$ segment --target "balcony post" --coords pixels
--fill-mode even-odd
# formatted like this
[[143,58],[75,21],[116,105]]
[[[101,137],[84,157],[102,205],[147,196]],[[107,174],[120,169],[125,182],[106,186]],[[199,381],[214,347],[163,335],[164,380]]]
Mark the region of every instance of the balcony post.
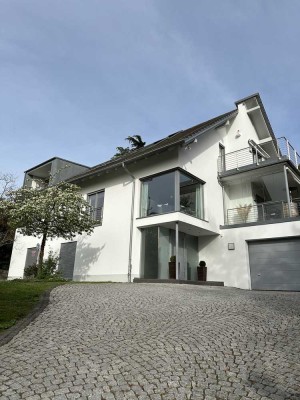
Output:
[[176,222],[175,239],[175,246],[176,264],[176,279],[179,279],[179,245],[179,224],[177,220]]
[[286,142],[288,157],[288,159],[291,160],[290,151],[289,142],[286,138]]
[[298,168],[298,161],[297,152],[298,151],[294,150],[295,158],[296,167]]
[[280,159],[280,149],[277,137],[275,140],[277,153],[278,158]]
[[285,183],[286,193],[288,208],[288,216],[291,217],[291,209],[290,198],[288,182],[287,173],[287,168],[288,167],[284,166],[284,175]]
[[256,155],[256,165],[258,166],[259,165],[258,158],[258,154],[257,147],[255,147]]

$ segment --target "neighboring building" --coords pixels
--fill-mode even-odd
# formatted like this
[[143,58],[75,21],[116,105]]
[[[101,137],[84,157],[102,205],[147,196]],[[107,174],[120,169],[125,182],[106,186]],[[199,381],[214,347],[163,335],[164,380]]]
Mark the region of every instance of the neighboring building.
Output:
[[[48,243],[48,247],[60,254],[60,267],[66,276],[75,280],[126,282],[136,277],[149,278],[169,278],[168,262],[171,256],[177,255],[176,275],[177,279],[197,280],[196,268],[200,260],[205,260],[208,268],[208,281],[223,281],[226,285],[245,289],[300,290],[300,174],[298,168],[300,156],[285,138],[276,139],[258,93],[238,101],[234,110],[201,124],[176,133],[124,156],[90,168],[71,163],[74,168],[66,179],[80,186],[83,194],[94,208],[95,230],[91,236],[81,235],[73,243],[58,239]],[[25,265],[36,261],[37,238],[17,236],[10,264],[9,279],[22,277]],[[57,159],[52,159],[26,172],[32,178],[36,175],[47,179],[49,168]]]

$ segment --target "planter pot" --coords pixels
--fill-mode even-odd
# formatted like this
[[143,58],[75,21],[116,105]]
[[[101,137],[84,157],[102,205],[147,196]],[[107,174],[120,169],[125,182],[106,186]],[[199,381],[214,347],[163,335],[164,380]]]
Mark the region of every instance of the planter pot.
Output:
[[176,262],[169,262],[169,279],[176,279]]
[[197,273],[198,281],[206,281],[207,279],[207,267],[202,267],[198,266],[197,269]]

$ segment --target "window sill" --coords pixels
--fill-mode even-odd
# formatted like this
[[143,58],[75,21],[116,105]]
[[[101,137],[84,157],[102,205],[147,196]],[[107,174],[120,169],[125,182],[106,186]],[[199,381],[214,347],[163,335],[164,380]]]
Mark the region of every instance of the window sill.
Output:
[[209,222],[208,220],[191,215],[182,211],[173,211],[171,212],[155,214],[150,215],[141,217],[137,217],[136,220],[140,220],[142,219],[155,217],[159,216],[168,215],[180,212],[182,214],[189,216],[198,220],[204,221],[205,222]]

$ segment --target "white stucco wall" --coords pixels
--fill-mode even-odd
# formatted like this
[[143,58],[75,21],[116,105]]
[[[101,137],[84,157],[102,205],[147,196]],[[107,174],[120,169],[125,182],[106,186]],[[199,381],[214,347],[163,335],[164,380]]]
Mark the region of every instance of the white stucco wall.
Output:
[[[141,228],[148,223],[140,220],[140,206],[141,178],[168,170],[179,166],[206,182],[204,186],[205,221],[194,224],[197,228],[210,231],[211,235],[199,236],[199,259],[205,259],[208,267],[208,280],[224,281],[226,286],[232,286],[246,289],[250,287],[247,240],[300,235],[300,222],[291,222],[220,230],[220,225],[224,224],[222,188],[218,180],[217,161],[219,154],[219,143],[224,144],[226,153],[247,147],[249,138],[258,141],[258,137],[242,103],[239,107],[239,114],[225,126],[208,131],[197,138],[197,142],[192,143],[189,150],[181,147],[129,165],[128,168],[135,177],[135,192],[132,246],[132,278],[140,276],[141,246]],[[116,171],[85,180],[81,185],[83,195],[105,189],[103,220],[102,225],[96,227],[91,236],[83,235],[74,239],[77,243],[74,273],[74,279],[92,281],[127,281],[130,233],[131,205],[133,184],[130,176],[121,168]],[[23,276],[27,248],[34,247],[40,241],[36,238],[22,237],[18,236],[13,250],[9,274],[10,279]],[[252,202],[251,187],[243,184],[231,187],[230,197],[235,199],[234,205]],[[50,248],[59,254],[60,244],[67,241],[57,239],[47,243],[45,258]],[[154,217],[163,223],[174,220],[173,214]],[[235,243],[235,251],[228,251],[228,243]],[[183,223],[191,223],[192,217],[185,215]]]
[[[217,237],[208,237],[199,239],[199,246],[200,258],[206,261],[208,269],[208,280],[213,280],[224,281],[225,286],[231,286],[246,289],[250,289],[250,274],[248,250],[248,246],[247,241],[265,239],[271,239],[298,236],[300,236],[300,221],[288,222],[226,229],[221,229],[221,235]],[[236,250],[228,250],[228,243],[234,243]]]
[[[93,233],[89,236],[85,234],[74,238],[77,243],[74,271],[74,279],[89,281],[115,281],[128,282],[128,266],[132,191],[132,179],[123,169],[107,174],[103,174],[97,177],[85,180],[82,184],[82,194],[86,197],[90,193],[105,189],[103,220],[101,226],[96,226]],[[140,178],[174,168],[178,165],[178,154],[175,150],[166,152],[161,155],[157,155],[128,167],[136,177],[134,219],[132,246],[132,278],[139,276],[140,264],[140,250],[141,234],[136,225],[136,220],[140,215]],[[26,237],[18,235],[12,254],[9,272],[9,279],[22,278],[26,259],[27,248],[35,247],[40,242],[40,238]],[[67,241],[62,239],[47,240],[45,252],[45,259],[50,248],[59,255],[60,244]]]

